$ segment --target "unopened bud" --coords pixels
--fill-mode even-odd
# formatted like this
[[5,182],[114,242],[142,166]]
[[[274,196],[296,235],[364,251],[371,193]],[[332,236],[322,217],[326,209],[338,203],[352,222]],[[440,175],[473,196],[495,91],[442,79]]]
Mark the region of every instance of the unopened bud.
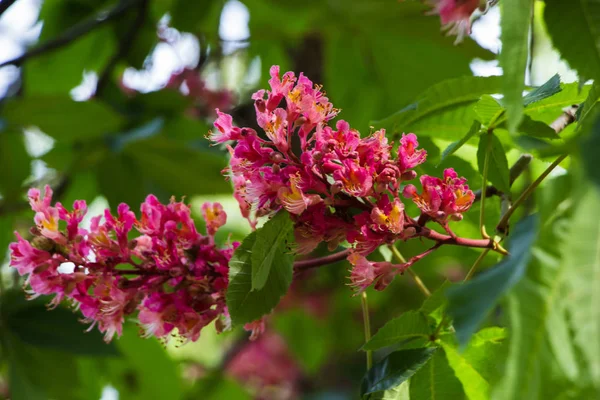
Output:
[[343,188],[343,184],[341,182],[337,181],[331,185],[331,194],[335,195],[336,194],[340,192]]
[[32,246],[37,249],[49,252],[53,252],[56,248],[56,243],[50,239],[42,236],[35,236],[31,241]]
[[322,160],[323,158],[323,153],[319,151],[314,151],[312,155],[313,160],[318,161]]
[[282,168],[278,165],[280,164],[274,164],[272,167],[272,172],[275,174],[279,173],[281,169]]
[[170,276],[174,277],[178,277],[181,276],[185,274],[185,270],[183,267],[179,266],[175,267],[173,267],[169,269],[169,272]]
[[283,161],[283,157],[281,153],[277,152],[272,152],[270,155],[270,159],[275,163],[279,163]]
[[401,180],[406,181],[416,178],[417,174],[415,171],[411,170],[412,171],[408,171],[404,172],[401,176]]

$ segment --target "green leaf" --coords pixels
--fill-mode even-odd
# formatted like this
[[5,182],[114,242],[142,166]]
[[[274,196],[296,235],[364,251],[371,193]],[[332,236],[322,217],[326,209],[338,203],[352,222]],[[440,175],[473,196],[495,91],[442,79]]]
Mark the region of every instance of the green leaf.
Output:
[[0,182],[0,190],[4,198],[3,202],[18,200],[22,194],[21,188],[25,179],[29,177],[31,170],[31,160],[26,150],[22,132],[18,131],[0,130],[0,170],[5,171]]
[[521,123],[518,128],[518,132],[530,136],[538,138],[558,139],[561,137],[550,126],[543,122],[537,121],[532,119],[528,116],[524,115]]
[[363,347],[363,350],[376,350],[385,347],[397,344],[407,339],[420,338],[428,338],[432,332],[427,321],[424,314],[418,311],[407,311],[400,316],[389,321],[381,328],[377,332]]
[[252,248],[251,260],[252,264],[252,291],[263,289],[270,274],[271,268],[281,268],[285,270],[292,269],[294,258],[290,251],[290,245],[294,242],[293,231],[293,223],[288,213],[283,209],[270,219],[266,224],[256,231],[256,240]]
[[63,308],[59,308],[49,311],[42,302],[25,302],[23,292],[5,294],[2,298],[2,310],[4,325],[13,335],[23,342],[36,347],[52,349],[76,355],[95,356],[116,356],[120,354],[114,343],[105,343],[100,332],[96,329],[86,332],[87,326],[79,322],[79,317],[72,312]]
[[[400,132],[405,132],[413,130],[423,135],[422,129],[415,129],[430,119],[436,120],[443,118],[437,125],[444,127],[443,119],[452,118],[456,125],[460,125],[465,131],[470,127],[474,118],[461,118],[472,103],[478,101],[483,94],[499,93],[502,79],[498,77],[462,77],[441,82],[427,89],[416,101],[418,109],[399,112],[389,117],[373,123],[378,128],[387,128],[391,133]],[[468,120],[466,127],[463,123]]]
[[600,309],[598,308],[600,292],[600,219],[596,217],[600,211],[600,193],[597,187],[589,186],[584,192],[577,203],[574,216],[570,224],[571,229],[562,246],[563,257],[563,267],[567,272],[570,289],[570,294],[567,305],[571,315],[571,319],[575,332],[575,341],[587,363],[587,369],[596,387],[600,384],[600,342],[591,338],[600,337]]
[[600,151],[600,118],[597,118],[593,125],[588,137],[581,141],[581,153],[586,173],[590,180],[595,184],[597,188],[600,188],[600,168],[598,168],[598,159],[597,157]]
[[506,108],[508,120],[508,127],[510,132],[515,132],[521,121],[524,107],[522,95],[525,85],[525,75],[527,66],[530,24],[534,0],[504,0],[501,4],[502,13],[501,22],[501,39],[503,44],[499,59],[500,65],[503,70],[503,102]]
[[431,400],[460,399],[464,398],[464,392],[460,381],[457,379],[453,370],[450,366],[443,350],[439,350],[429,361],[426,365],[419,370],[410,380],[410,394],[411,398],[419,400]]
[[378,392],[368,395],[368,400],[410,400],[410,393],[409,382],[405,382],[396,387],[385,391]]
[[489,128],[493,128],[495,126],[495,122],[502,116],[505,111],[504,107],[498,103],[498,101],[489,95],[483,95],[479,101],[475,104],[474,108],[479,118],[478,119],[483,125]]
[[238,325],[254,321],[271,312],[288,289],[291,283],[293,274],[293,265],[288,268],[272,268],[267,279],[265,286],[260,290],[252,290],[252,249],[256,241],[257,235],[256,230],[246,237],[242,243],[235,251],[230,261],[229,282],[226,298],[228,308],[233,324]]
[[446,294],[446,290],[453,284],[450,281],[446,280],[434,291],[430,297],[426,298],[421,307],[419,311],[425,315],[429,316],[437,323],[441,322],[443,318],[445,309],[446,309],[448,302]]
[[[486,134],[481,134],[477,154],[478,165],[480,173],[483,175],[486,153],[489,146],[489,154],[488,181],[498,189],[505,193],[510,193],[510,182],[508,162],[502,145],[497,136],[490,132]],[[491,144],[487,143],[491,140]]]
[[120,359],[106,359],[103,371],[109,379],[111,385],[119,391],[119,398],[131,400],[156,399],[166,399],[181,400],[183,395],[183,384],[178,367],[169,357],[161,344],[154,338],[148,339],[139,337],[139,330],[136,326],[125,324],[123,334],[116,342],[119,350],[124,356]]
[[542,100],[550,97],[558,93],[562,90],[561,85],[560,74],[556,74],[541,86],[529,92],[523,99],[524,106],[527,107],[531,104]]
[[60,141],[86,141],[97,138],[102,135],[114,133],[119,129],[123,121],[122,117],[107,106],[98,101],[92,100],[84,102],[75,102],[67,96],[37,96],[18,99],[7,102],[1,111],[10,124],[26,127],[31,126],[37,126],[45,133]]
[[103,69],[116,50],[116,40],[111,27],[107,26],[93,30],[72,42],[55,50],[33,58],[27,61],[27,66],[24,70],[24,79],[27,83],[25,90],[26,95],[40,95],[57,94],[68,95],[70,90],[82,83],[84,72],[99,71]]
[[547,0],[544,12],[544,17],[548,31],[554,46],[560,53],[561,57],[567,61],[572,69],[577,70],[581,81],[600,78],[600,43],[597,38],[600,30],[600,3],[596,0],[575,0],[567,2],[560,0]]
[[425,365],[438,348],[421,348],[419,349],[410,349],[397,351],[392,353],[371,368],[367,373],[363,379],[361,387],[361,396],[372,393],[387,390],[398,386],[416,373],[419,369]]
[[450,366],[454,371],[455,375],[462,384],[464,390],[469,400],[489,400],[489,384],[473,366],[468,360],[463,357],[452,344],[447,342],[448,341],[442,339],[441,344],[443,348]]
[[436,167],[445,161],[446,158],[452,155],[466,143],[470,140],[469,139],[479,132],[481,128],[481,123],[477,121],[474,121],[471,127],[465,136],[459,140],[454,142],[449,145],[442,153],[440,161],[436,166]]
[[494,267],[481,273],[472,280],[468,282],[448,289],[447,293],[449,301],[448,312],[453,318],[458,340],[464,346],[495,305],[501,296],[516,284],[522,278],[531,255],[530,251],[537,234],[537,216],[532,215],[519,222],[512,233],[510,243],[510,255]]

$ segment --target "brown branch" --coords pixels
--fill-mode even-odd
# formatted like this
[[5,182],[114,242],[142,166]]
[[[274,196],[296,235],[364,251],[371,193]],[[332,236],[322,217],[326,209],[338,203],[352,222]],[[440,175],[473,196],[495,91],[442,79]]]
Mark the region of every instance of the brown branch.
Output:
[[294,268],[297,272],[319,267],[329,264],[335,263],[345,259],[350,253],[352,249],[347,249],[331,254],[327,256],[305,260],[298,261],[294,262]]
[[418,231],[417,236],[424,237],[435,241],[442,245],[450,245],[477,248],[485,248],[493,250],[502,254],[507,254],[507,252],[495,242],[491,239],[474,239],[457,237],[453,237],[449,235],[442,234],[438,232],[425,227],[420,227],[420,231]]
[[135,18],[131,26],[124,38],[120,38],[120,42],[118,50],[110,60],[100,76],[96,87],[95,96],[100,96],[110,79],[112,73],[120,60],[127,56],[133,45],[140,30],[143,26],[147,15],[149,0],[141,0]]
[[108,11],[103,11],[75,25],[57,37],[29,50],[20,56],[0,64],[0,68],[9,65],[19,66],[26,60],[52,51],[69,44],[74,41],[106,23],[118,17],[127,11],[127,10],[142,0],[128,0],[121,2],[112,9]]

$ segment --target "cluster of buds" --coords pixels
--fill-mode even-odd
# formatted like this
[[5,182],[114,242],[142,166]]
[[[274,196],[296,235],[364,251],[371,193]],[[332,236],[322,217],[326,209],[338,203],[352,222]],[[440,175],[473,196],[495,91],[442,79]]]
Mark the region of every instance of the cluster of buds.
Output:
[[[377,281],[377,289],[383,289],[395,275],[403,272],[407,265],[376,265],[362,260],[379,246],[401,240],[422,236],[424,222],[431,220],[438,222],[449,232],[448,219],[459,220],[472,204],[475,197],[462,178],[451,169],[444,171],[444,180],[424,175],[420,177],[424,192],[418,195],[415,187],[404,183],[418,177],[415,168],[426,160],[426,150],[419,149],[416,135],[410,133],[402,136],[395,158],[383,128],[364,138],[344,120],[337,121],[334,128],[328,124],[338,113],[318,86],[301,74],[297,79],[290,71],[280,77],[278,65],[270,69],[270,91],[260,90],[253,95],[258,124],[264,132],[258,133],[252,129],[232,126],[232,117],[217,110],[216,131],[209,136],[214,143],[234,143],[228,146],[231,156],[230,166],[227,171],[233,180],[235,197],[239,203],[242,214],[255,226],[257,217],[271,214],[283,209],[289,212],[295,224],[296,251],[302,255],[311,252],[322,242],[327,243],[331,251],[344,241],[351,243],[354,250],[348,259],[356,266],[351,277],[354,286],[360,290]],[[402,194],[413,199],[423,213],[417,221],[409,217],[400,198]]]
[[176,333],[183,340],[197,341],[202,328],[214,320],[218,320],[217,327],[224,328],[228,320],[224,294],[228,285],[228,264],[237,243],[221,248],[215,245],[214,234],[226,221],[226,215],[219,203],[205,203],[202,208],[207,234],[203,235],[197,231],[188,205],[173,200],[168,204],[162,204],[151,194],[141,206],[141,219],[137,218],[126,204],[119,204],[116,217],[106,209],[103,216],[92,217],[88,229],[82,227],[87,208],[85,201],[77,200],[71,212],[59,203],[52,207],[52,190],[47,186],[43,197],[38,189],[31,189],[28,194],[30,204],[35,213],[35,226],[31,232],[33,237],[28,241],[16,232],[18,241],[10,245],[11,259],[10,265],[26,276],[31,296],[55,295],[49,306],[56,306],[65,298],[82,311],[86,322],[96,325],[108,342],[116,333],[121,335],[124,318],[137,312],[139,321],[146,334],[166,339]]

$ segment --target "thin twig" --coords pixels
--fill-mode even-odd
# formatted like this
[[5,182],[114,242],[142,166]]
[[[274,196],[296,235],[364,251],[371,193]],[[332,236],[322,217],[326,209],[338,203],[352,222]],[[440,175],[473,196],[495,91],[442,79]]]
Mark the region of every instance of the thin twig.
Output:
[[[368,305],[367,294],[363,290],[361,297],[361,301],[363,317],[364,332],[365,338],[365,343],[369,342],[371,338],[371,331],[369,310]],[[373,358],[371,350],[366,350],[366,358],[367,370],[371,370],[373,363]]]
[[140,2],[135,19],[132,24],[125,37],[121,38],[118,50],[110,60],[100,76],[96,88],[95,95],[100,96],[110,79],[112,73],[120,60],[126,57],[133,45],[140,30],[144,25],[147,14],[149,0],[140,0]]
[[[415,282],[417,286],[423,294],[427,297],[431,297],[431,292],[417,274],[410,268],[406,269]],[[397,248],[393,245],[389,245],[389,247],[395,257],[400,263],[405,264],[408,262],[402,255]]]
[[331,254],[327,256],[305,260],[298,261],[294,262],[294,269],[297,271],[302,271],[338,262],[345,259],[350,253],[352,249],[346,249],[339,252]]
[[[489,169],[490,157],[492,141],[493,133],[490,129],[487,134],[487,139],[485,156],[484,163],[482,182],[482,189],[480,211],[479,225],[481,236],[485,239],[490,238],[486,231],[484,218],[485,214],[485,200],[486,196],[487,188],[487,181]],[[484,187],[486,190],[483,190]]]
[[67,45],[106,23],[118,17],[124,13],[130,8],[142,0],[127,0],[120,3],[110,10],[101,12],[92,17],[85,20],[75,25],[57,37],[29,50],[20,56],[0,64],[0,68],[9,65],[13,65],[18,66],[28,59],[47,53]]
[[466,281],[470,280],[472,276],[473,276],[476,270],[490,250],[491,249],[485,249],[479,256],[476,260],[475,262],[468,272],[464,279],[464,281]]
[[552,171],[556,167],[569,155],[565,153],[558,158],[530,185],[529,185],[521,195],[513,204],[504,215],[496,227],[496,230],[502,234],[505,234],[507,226],[509,220],[512,215],[516,210],[531,194],[539,185]]

